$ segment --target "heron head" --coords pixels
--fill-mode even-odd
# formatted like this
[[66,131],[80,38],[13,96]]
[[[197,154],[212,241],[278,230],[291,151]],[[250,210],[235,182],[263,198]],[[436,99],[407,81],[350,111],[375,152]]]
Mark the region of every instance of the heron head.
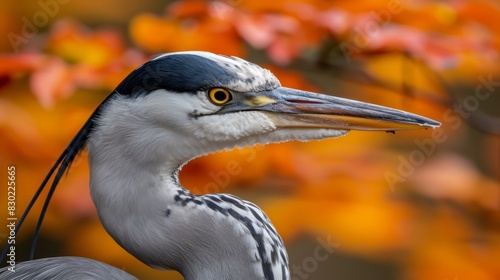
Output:
[[332,96],[283,87],[278,80],[270,71],[239,58],[219,55],[206,52],[181,52],[162,55],[148,62],[131,73],[116,89],[116,98],[107,103],[122,103],[121,107],[127,108],[116,115],[132,116],[131,120],[142,120],[142,124],[148,124],[149,138],[159,139],[168,138],[170,148],[182,151],[192,157],[225,148],[291,140],[310,140],[341,136],[352,130],[371,130],[392,131],[396,130],[435,127],[440,126],[438,122],[417,115],[394,109]]

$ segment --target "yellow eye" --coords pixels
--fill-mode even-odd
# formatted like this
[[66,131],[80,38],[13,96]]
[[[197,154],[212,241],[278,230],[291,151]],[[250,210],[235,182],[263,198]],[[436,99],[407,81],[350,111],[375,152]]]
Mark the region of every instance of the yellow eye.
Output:
[[232,96],[230,92],[227,90],[223,88],[213,88],[209,90],[208,95],[209,99],[213,104],[218,105],[223,105],[227,103],[232,100]]

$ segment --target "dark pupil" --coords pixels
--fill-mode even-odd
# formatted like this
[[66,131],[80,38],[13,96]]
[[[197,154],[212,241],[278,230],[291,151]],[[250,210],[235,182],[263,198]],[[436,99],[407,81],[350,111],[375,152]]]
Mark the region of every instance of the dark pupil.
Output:
[[217,91],[216,93],[215,91],[214,98],[218,101],[225,101],[227,98],[227,94],[225,92],[221,91]]

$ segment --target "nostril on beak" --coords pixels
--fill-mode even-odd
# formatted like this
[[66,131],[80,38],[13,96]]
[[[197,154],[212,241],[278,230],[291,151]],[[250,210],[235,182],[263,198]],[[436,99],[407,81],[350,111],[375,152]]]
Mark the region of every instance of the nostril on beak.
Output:
[[284,100],[291,103],[300,104],[325,104],[322,102],[310,100],[306,100],[292,99],[286,99]]

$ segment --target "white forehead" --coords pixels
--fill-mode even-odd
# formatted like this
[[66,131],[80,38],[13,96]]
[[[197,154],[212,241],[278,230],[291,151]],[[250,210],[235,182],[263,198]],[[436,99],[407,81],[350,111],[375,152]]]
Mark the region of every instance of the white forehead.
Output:
[[267,69],[265,69],[255,64],[234,56],[228,56],[215,54],[210,52],[198,51],[186,51],[184,52],[179,52],[163,54],[153,59],[154,60],[172,55],[187,54],[196,55],[208,59],[212,61],[229,72],[234,76],[226,86],[231,89],[243,92],[251,90],[261,90],[265,88],[271,89],[280,86],[279,80]]

